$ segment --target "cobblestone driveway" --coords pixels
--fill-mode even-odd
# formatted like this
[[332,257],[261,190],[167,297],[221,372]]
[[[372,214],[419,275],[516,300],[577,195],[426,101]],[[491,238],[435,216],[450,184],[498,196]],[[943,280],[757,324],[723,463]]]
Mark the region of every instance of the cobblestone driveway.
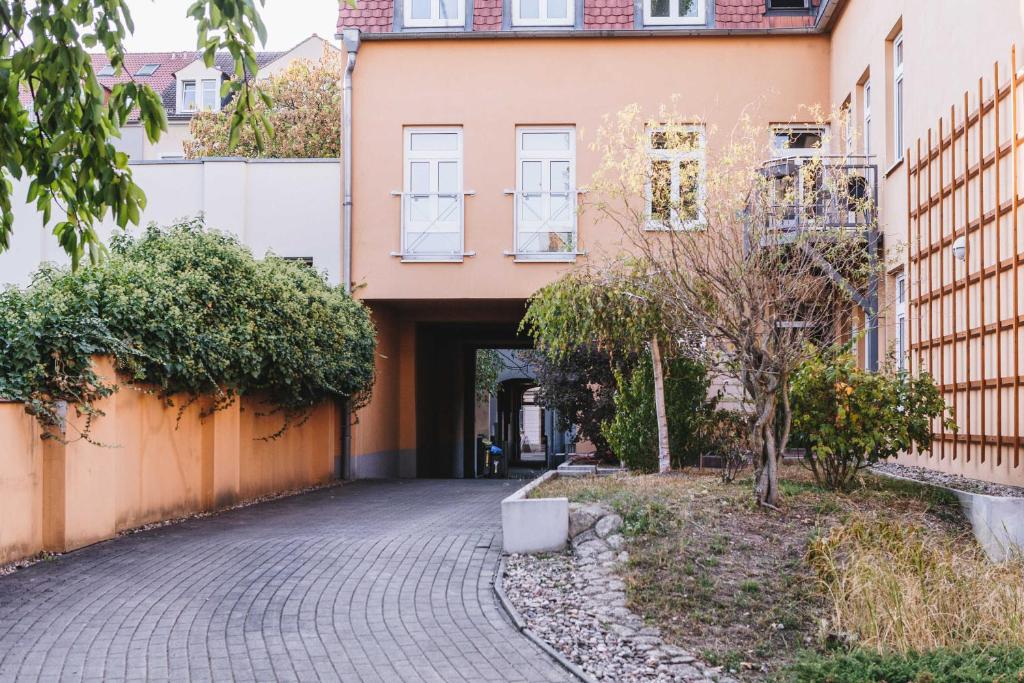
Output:
[[395,481],[358,483],[242,509],[103,543],[0,579],[0,679],[88,680],[113,679],[420,681],[566,681],[569,675],[514,629],[495,600],[489,584],[500,553],[499,502],[515,483],[482,481]]

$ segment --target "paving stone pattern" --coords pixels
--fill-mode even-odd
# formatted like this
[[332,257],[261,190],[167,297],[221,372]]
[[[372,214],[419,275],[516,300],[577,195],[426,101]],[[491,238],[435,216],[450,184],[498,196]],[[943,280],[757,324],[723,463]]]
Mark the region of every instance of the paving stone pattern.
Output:
[[515,629],[496,601],[489,584],[500,554],[500,501],[518,483],[483,481],[360,482],[224,513],[105,542],[0,578],[0,680],[250,680],[433,681],[568,681],[572,677]]

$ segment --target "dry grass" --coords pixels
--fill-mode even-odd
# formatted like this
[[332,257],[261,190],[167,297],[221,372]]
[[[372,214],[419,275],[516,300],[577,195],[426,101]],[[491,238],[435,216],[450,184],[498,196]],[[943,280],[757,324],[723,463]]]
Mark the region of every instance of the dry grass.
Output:
[[[972,542],[966,539],[967,526],[953,497],[925,486],[867,477],[862,487],[848,494],[835,494],[818,489],[802,467],[784,467],[782,512],[765,511],[753,505],[750,479],[726,485],[713,476],[694,473],[554,480],[535,493],[540,496],[560,495],[575,501],[608,501],[621,512],[631,533],[629,566],[623,570],[631,608],[662,628],[669,641],[695,652],[713,664],[724,664],[749,681],[766,679],[782,670],[802,650],[824,648],[844,639],[834,625],[854,631],[847,617],[838,618],[834,592],[820,579],[825,547],[835,549],[829,556],[837,573],[848,571],[843,559],[851,557],[844,544],[852,536],[832,536],[865,516],[887,520],[896,528],[917,529],[926,548],[937,540],[974,556],[989,577],[999,570],[986,565]],[[870,605],[870,594],[883,588],[861,583],[854,594]],[[878,623],[905,618],[900,613],[878,612]]]
[[858,645],[882,652],[920,652],[941,648],[957,648],[973,645],[1005,645],[1024,646],[1024,561],[996,564],[989,561],[973,539],[939,534],[919,524],[909,525],[873,514],[859,514],[845,524],[838,525],[812,543],[809,559],[830,599],[833,630],[850,636]]

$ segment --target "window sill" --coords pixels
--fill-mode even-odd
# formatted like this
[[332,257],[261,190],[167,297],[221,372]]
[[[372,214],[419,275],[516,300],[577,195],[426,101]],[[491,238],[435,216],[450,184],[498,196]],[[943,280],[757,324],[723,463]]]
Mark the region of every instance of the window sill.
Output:
[[400,263],[460,263],[464,262],[465,258],[475,256],[477,252],[466,252],[462,254],[409,254],[398,252],[391,252],[389,256],[400,258]]
[[513,257],[515,263],[572,263],[576,261],[578,256],[586,256],[588,252],[557,252],[553,253],[523,252],[504,251],[504,256],[509,257]]
[[658,233],[695,232],[702,232],[706,230],[706,226],[702,223],[696,222],[684,224],[668,226],[655,222],[646,224],[643,229],[645,232]]
[[663,29],[674,29],[685,28],[694,29],[709,28],[706,21],[693,22],[675,21],[667,21],[661,22],[648,20],[644,20],[643,25],[644,29],[658,30]]
[[560,21],[558,22],[543,22],[531,23],[527,21],[520,21],[522,22],[513,21],[510,27],[513,30],[528,29],[528,30],[541,29],[561,29],[563,30],[575,28],[575,21]]
[[901,166],[904,164],[905,159],[906,158],[902,157],[898,159],[884,172],[884,176],[887,178],[893,173]]

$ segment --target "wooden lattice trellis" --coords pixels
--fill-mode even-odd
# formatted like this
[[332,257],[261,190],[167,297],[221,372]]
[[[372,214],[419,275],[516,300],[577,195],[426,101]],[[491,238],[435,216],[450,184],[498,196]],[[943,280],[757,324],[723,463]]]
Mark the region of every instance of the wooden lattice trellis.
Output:
[[[1009,78],[1004,78],[996,62],[991,82],[979,77],[976,92],[965,92],[961,110],[956,105],[906,153],[908,210],[906,278],[911,285],[908,318],[912,372],[929,371],[937,380],[949,404],[954,406],[959,432],[949,433],[936,424],[936,442],[930,454],[910,457],[929,459],[932,466],[995,480],[1024,483],[1021,461],[1021,328],[1024,318],[1020,298],[1024,240],[1022,236],[1020,171],[1021,157],[1021,98],[1024,74],[1018,73],[1015,47],[1011,53]],[[963,261],[954,252],[953,245],[964,238]]]

